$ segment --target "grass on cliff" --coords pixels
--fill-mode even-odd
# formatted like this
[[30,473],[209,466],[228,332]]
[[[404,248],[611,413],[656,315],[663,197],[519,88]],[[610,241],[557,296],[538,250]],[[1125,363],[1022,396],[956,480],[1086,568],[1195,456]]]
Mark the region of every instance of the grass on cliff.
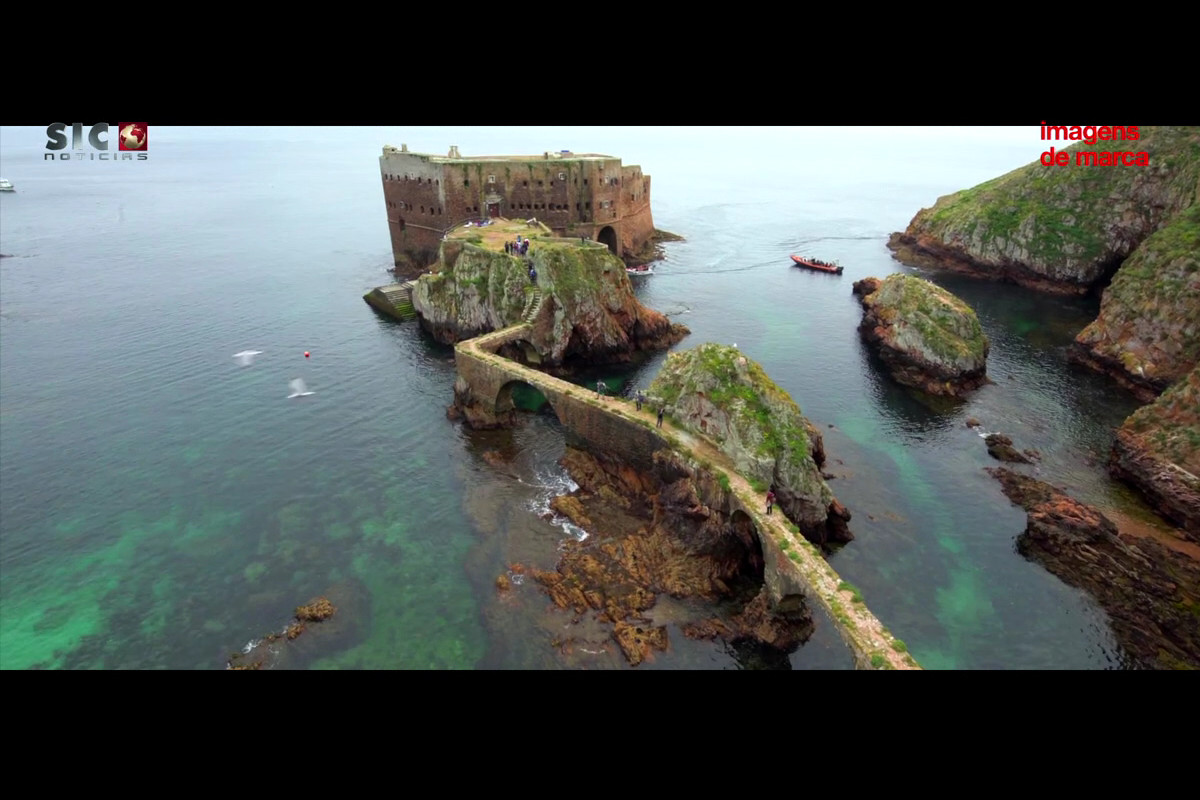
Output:
[[[1174,378],[1200,362],[1200,321],[1196,318],[1200,305],[1200,203],[1182,212],[1144,242],[1122,265],[1105,293],[1100,317],[1080,334],[1079,341],[1095,346],[1097,350],[1121,361],[1130,372],[1137,372],[1146,357],[1154,362],[1146,376]],[[1139,320],[1153,318],[1153,326],[1139,325]]]
[[1126,421],[1123,427],[1143,439],[1158,457],[1172,462],[1196,475],[1200,475],[1200,366],[1196,366],[1187,376],[1178,380],[1154,402],[1137,410]]
[[[809,455],[809,438],[802,425],[802,413],[792,398],[772,381],[757,363],[746,359],[750,383],[742,382],[735,359],[742,357],[736,349],[707,343],[689,351],[672,354],[651,388],[651,393],[673,406],[684,393],[699,390],[687,374],[697,368],[717,382],[717,386],[706,391],[707,398],[742,425],[758,429],[763,436],[758,455],[778,458],[786,451],[794,464],[801,464]],[[771,404],[792,411],[782,416],[772,412]]]
[[[1070,166],[1045,166],[1037,161],[974,187],[940,199],[932,208],[922,211],[913,222],[916,228],[937,235],[951,230],[968,240],[977,239],[986,247],[993,240],[1011,237],[1024,227],[1031,261],[1047,266],[1062,262],[1065,257],[1078,263],[1095,263],[1106,259],[1109,235],[1095,220],[1097,211],[1110,207],[1112,203],[1136,195],[1135,186],[1146,178],[1146,170],[1165,177],[1186,198],[1200,178],[1200,138],[1193,129],[1143,127],[1139,141],[1098,141],[1094,146],[1081,141],[1062,148],[1065,142],[1045,141],[1044,146],[1069,153]],[[1118,167],[1074,166],[1077,152],[1110,152],[1115,151],[1149,152],[1150,167]]]

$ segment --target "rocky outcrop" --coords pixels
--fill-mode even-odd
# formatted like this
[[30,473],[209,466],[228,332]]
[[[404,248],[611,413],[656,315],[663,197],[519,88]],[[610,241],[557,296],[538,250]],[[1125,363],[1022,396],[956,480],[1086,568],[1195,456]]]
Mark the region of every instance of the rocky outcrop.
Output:
[[582,542],[568,541],[555,571],[530,571],[557,606],[579,615],[595,613],[600,621],[613,624],[612,637],[634,667],[669,646],[666,627],[653,624],[651,612],[661,594],[731,606],[729,613],[691,621],[681,627],[686,635],[701,638],[721,637],[731,642],[746,640],[783,652],[793,650],[812,634],[812,616],[802,598],[790,597],[779,603],[772,602],[763,582],[764,562],[761,546],[748,516],[733,513],[729,495],[712,472],[666,449],[655,454],[653,470],[641,472],[613,458],[568,447],[563,463],[580,488],[570,495],[555,500],[554,507],[593,534]]
[[710,343],[670,355],[649,388],[650,396],[667,405],[674,422],[684,428],[709,436],[733,461],[738,472],[764,489],[773,485],[778,506],[811,542],[848,541],[853,538],[846,524],[851,515],[835,498],[819,472],[825,459],[821,434],[802,414],[795,401],[766,375],[761,366],[745,357],[736,348]]
[[1200,201],[1148,238],[1123,264],[1110,285],[1104,290],[1099,317],[1079,333],[1070,351],[1071,358],[1112,376],[1148,402],[1200,363]]
[[1163,516],[1181,526],[1186,536],[1200,543],[1200,365],[1166,391],[1153,403],[1134,412],[1117,432],[1109,464],[1110,474],[1135,486]]
[[[637,352],[669,347],[687,334],[687,328],[670,322],[665,315],[640,305],[621,261],[603,248],[577,246],[566,241],[542,242],[535,239],[529,254],[524,258],[453,240],[443,243],[438,271],[420,278],[413,290],[413,304],[422,326],[437,340],[449,344],[529,320],[534,327],[529,342],[538,351],[542,367],[553,368],[576,364],[628,362]],[[536,287],[528,275],[531,265],[537,272]]]
[[[940,198],[933,207],[919,211],[903,234],[893,234],[889,245],[899,260],[918,266],[936,266],[1055,292],[1082,294],[1109,278],[1120,263],[1175,215],[1198,201],[1200,182],[1200,128],[1165,128],[1141,127],[1137,141],[1100,141],[1093,145],[1082,142],[1066,147],[1070,166],[1044,166],[1038,161],[973,188]],[[1075,166],[1078,153],[1131,151],[1148,153],[1148,166]]]
[[1010,437],[1003,434],[996,433],[985,436],[985,441],[989,455],[1000,461],[1008,463],[1031,463],[1031,459],[1016,450]]
[[876,350],[895,381],[935,395],[961,396],[987,383],[986,360],[989,344],[973,310],[956,296],[926,280],[903,274],[894,274],[883,280],[868,278],[854,283],[853,292],[860,297],[865,313],[859,329],[865,341]]
[[1147,668],[1200,668],[1200,562],[1148,538],[1134,540],[1120,535],[1112,522],[1094,508],[1078,502],[1047,483],[1001,468],[990,468],[988,472],[999,479],[1008,498],[1027,510],[1027,528],[1016,538],[1019,553],[1041,564],[1064,581],[1088,592],[1109,614],[1114,635],[1138,665]]

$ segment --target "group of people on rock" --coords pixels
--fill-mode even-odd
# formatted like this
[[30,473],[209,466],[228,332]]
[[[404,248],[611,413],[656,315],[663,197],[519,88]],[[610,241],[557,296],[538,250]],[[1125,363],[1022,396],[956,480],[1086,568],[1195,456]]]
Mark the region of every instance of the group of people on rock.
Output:
[[511,255],[519,255],[523,256],[527,254],[530,241],[528,238],[523,238],[518,234],[516,242],[507,241],[505,244],[505,253]]

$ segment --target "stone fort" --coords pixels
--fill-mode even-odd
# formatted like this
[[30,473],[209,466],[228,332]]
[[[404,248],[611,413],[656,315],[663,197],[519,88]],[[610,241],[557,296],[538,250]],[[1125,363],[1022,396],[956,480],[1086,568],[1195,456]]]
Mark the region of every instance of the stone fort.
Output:
[[654,234],[650,203],[650,177],[642,173],[640,166],[623,166],[619,158],[598,154],[578,154],[567,151],[546,152],[539,156],[461,156],[456,145],[444,156],[416,153],[386,145],[379,159],[394,261],[398,273],[416,275],[437,260],[439,247],[445,232],[467,221],[498,217],[513,219],[537,219],[559,237],[586,237],[605,244],[615,255],[635,260]]

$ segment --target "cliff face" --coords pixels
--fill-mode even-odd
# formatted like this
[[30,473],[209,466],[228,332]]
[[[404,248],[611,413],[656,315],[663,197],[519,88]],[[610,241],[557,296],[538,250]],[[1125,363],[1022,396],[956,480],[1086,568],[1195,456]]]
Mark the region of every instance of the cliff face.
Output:
[[789,395],[772,382],[760,366],[742,355],[736,348],[710,343],[687,351],[671,354],[649,388],[649,394],[669,406],[673,417],[685,428],[710,436],[733,461],[739,473],[765,486],[774,485],[778,506],[811,541],[848,541],[852,537],[845,523],[851,516],[834,498],[819,469],[824,459],[822,436],[806,418]]
[[1103,295],[1099,317],[1077,336],[1071,358],[1112,375],[1137,393],[1144,400],[1151,400],[1172,382],[1184,376],[1200,362],[1200,202],[1184,211],[1144,242],[1121,267]]
[[[637,351],[667,347],[684,337],[688,329],[671,323],[665,316],[638,303],[621,261],[601,247],[578,247],[562,243],[540,243],[535,241],[527,260],[454,241],[443,244],[438,274],[422,276],[413,289],[413,304],[424,328],[442,343],[452,343],[521,322],[526,310],[541,308],[532,319],[534,330],[530,341],[541,355],[543,366],[554,367],[574,362],[603,363],[626,361]],[[538,274],[536,288],[528,275],[531,264]],[[535,290],[543,298],[539,307]]]
[[[1102,141],[1092,145],[1080,142],[1065,148],[1072,163],[1068,166],[1046,166],[1036,162],[975,187],[940,198],[933,207],[919,211],[903,234],[894,234],[889,244],[900,261],[926,266],[935,265],[1051,291],[1081,294],[1104,279],[1150,235],[1200,198],[1200,128],[1164,128],[1142,127],[1137,141]],[[1150,155],[1148,166],[1075,166],[1076,152],[1144,151]]]
[[1136,486],[1162,515],[1182,526],[1185,535],[1200,543],[1200,365],[1161,395],[1155,402],[1134,412],[1119,429],[1113,447],[1109,468],[1113,475]]
[[860,296],[865,313],[859,329],[865,340],[875,348],[897,382],[939,395],[962,395],[986,382],[986,360],[989,344],[973,310],[953,294],[923,279],[896,273],[881,281],[872,277],[855,283],[853,291]]
[[454,242],[444,243],[440,252],[438,273],[420,276],[412,291],[413,306],[423,327],[437,340],[448,345],[520,322],[532,286],[527,271],[517,258]]

